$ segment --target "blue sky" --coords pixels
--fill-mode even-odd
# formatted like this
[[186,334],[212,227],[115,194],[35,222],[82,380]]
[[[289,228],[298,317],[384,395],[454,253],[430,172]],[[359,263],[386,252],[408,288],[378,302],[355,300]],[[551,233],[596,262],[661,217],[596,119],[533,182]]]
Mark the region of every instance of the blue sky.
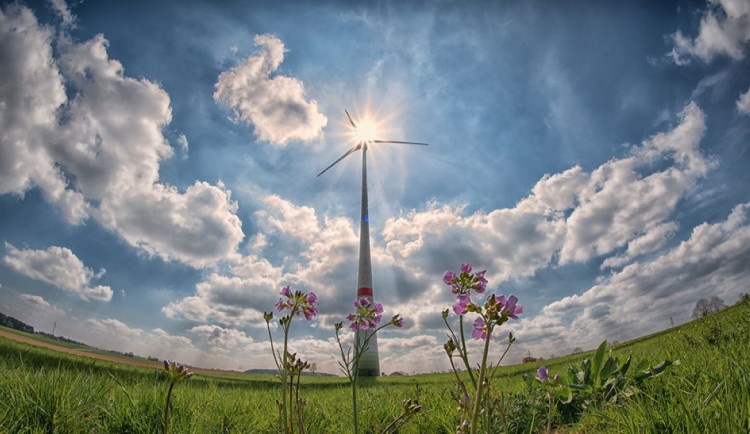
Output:
[[626,340],[688,320],[696,300],[716,295],[732,304],[750,284],[750,60],[750,2],[737,0],[657,2],[283,2],[232,2],[219,8],[210,2],[4,2],[0,29],[0,310],[37,327],[102,347],[211,367],[234,369],[269,368],[272,363],[262,312],[272,309],[282,285],[318,293],[320,315],[308,325],[300,321],[292,336],[292,348],[327,372],[336,372],[332,324],[347,315],[356,291],[360,163],[355,154],[318,179],[315,175],[352,146],[344,107],[357,118],[377,118],[383,139],[429,142],[430,147],[380,146],[368,153],[374,291],[388,314],[403,313],[407,326],[379,334],[382,371],[425,372],[448,369],[440,312],[454,303],[440,276],[467,261],[486,271],[491,291],[517,294],[525,314],[506,326],[518,336],[508,360],[515,363],[528,352],[545,357],[594,346],[603,339]]

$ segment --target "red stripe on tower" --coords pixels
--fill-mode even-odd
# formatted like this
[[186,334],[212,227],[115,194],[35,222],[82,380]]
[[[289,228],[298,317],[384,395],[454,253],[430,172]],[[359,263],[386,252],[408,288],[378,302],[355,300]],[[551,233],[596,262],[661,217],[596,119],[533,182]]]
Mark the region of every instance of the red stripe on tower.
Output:
[[358,288],[357,292],[357,296],[359,297],[364,296],[373,296],[373,290],[372,288],[362,287],[363,288]]

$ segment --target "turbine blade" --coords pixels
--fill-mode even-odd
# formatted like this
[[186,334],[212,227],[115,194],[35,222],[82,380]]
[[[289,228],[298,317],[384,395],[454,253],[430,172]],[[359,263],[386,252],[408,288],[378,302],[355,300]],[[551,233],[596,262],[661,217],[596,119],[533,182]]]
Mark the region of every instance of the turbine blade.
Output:
[[345,112],[352,126],[356,129],[357,127],[351,116],[347,110],[345,108]]
[[410,142],[401,141],[385,140],[371,140],[371,142],[378,143],[384,143],[403,144],[420,145],[424,146],[428,146],[430,145],[426,143]]
[[331,164],[318,174],[317,177],[321,176],[324,173],[332,167],[351,154],[360,148],[361,144],[357,144],[351,148],[344,154]]

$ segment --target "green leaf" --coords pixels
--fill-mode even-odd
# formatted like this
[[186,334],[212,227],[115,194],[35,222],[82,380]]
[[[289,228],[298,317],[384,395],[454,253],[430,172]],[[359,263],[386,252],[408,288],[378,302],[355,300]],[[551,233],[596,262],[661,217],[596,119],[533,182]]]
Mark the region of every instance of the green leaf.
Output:
[[594,384],[597,385],[601,384],[601,375],[600,371],[606,350],[607,345],[607,341],[605,339],[600,345],[597,350],[595,354],[592,368],[592,372],[594,376],[593,381]]
[[617,360],[610,357],[607,360],[601,370],[601,374],[599,380],[599,384],[606,382],[610,377],[617,369]]
[[629,355],[627,359],[623,364],[618,370],[618,373],[622,375],[626,375],[630,365],[631,361],[631,355]]
[[582,363],[582,371],[578,373],[579,380],[584,384],[591,384],[591,361],[588,359],[584,359]]
[[655,366],[647,368],[648,369],[637,372],[633,375],[633,379],[637,382],[639,382],[645,379],[652,378],[659,375],[670,366],[680,364],[679,360],[673,361],[666,360]]

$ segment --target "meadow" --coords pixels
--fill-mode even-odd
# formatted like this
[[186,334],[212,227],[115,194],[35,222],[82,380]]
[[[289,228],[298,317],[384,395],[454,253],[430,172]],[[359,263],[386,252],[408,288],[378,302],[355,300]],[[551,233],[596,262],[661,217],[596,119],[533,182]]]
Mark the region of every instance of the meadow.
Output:
[[[713,315],[634,340],[610,346],[613,355],[656,363],[665,359],[680,360],[680,365],[645,383],[640,392],[614,403],[606,402],[572,410],[556,402],[553,415],[553,430],[562,432],[750,432],[750,306],[740,303]],[[0,432],[123,433],[161,433],[166,391],[169,385],[169,376],[164,370],[138,367],[66,354],[0,338]],[[276,399],[279,394],[279,381],[273,374],[219,375],[198,374],[175,386],[170,414],[173,433],[278,433]],[[399,430],[405,433],[455,433],[458,420],[454,374],[425,374],[410,376],[363,379],[359,394],[361,432],[381,432],[403,409],[403,400],[410,398],[422,405],[422,410]],[[593,355],[589,352],[527,364],[501,367],[494,388],[503,391],[498,419],[483,428],[491,432],[544,432],[547,414],[547,399],[541,383],[524,378],[523,374],[535,375],[538,367],[544,363],[552,373],[566,374],[567,367]],[[350,389],[346,378],[304,376],[301,395],[309,402],[302,412],[307,432],[352,432]]]

